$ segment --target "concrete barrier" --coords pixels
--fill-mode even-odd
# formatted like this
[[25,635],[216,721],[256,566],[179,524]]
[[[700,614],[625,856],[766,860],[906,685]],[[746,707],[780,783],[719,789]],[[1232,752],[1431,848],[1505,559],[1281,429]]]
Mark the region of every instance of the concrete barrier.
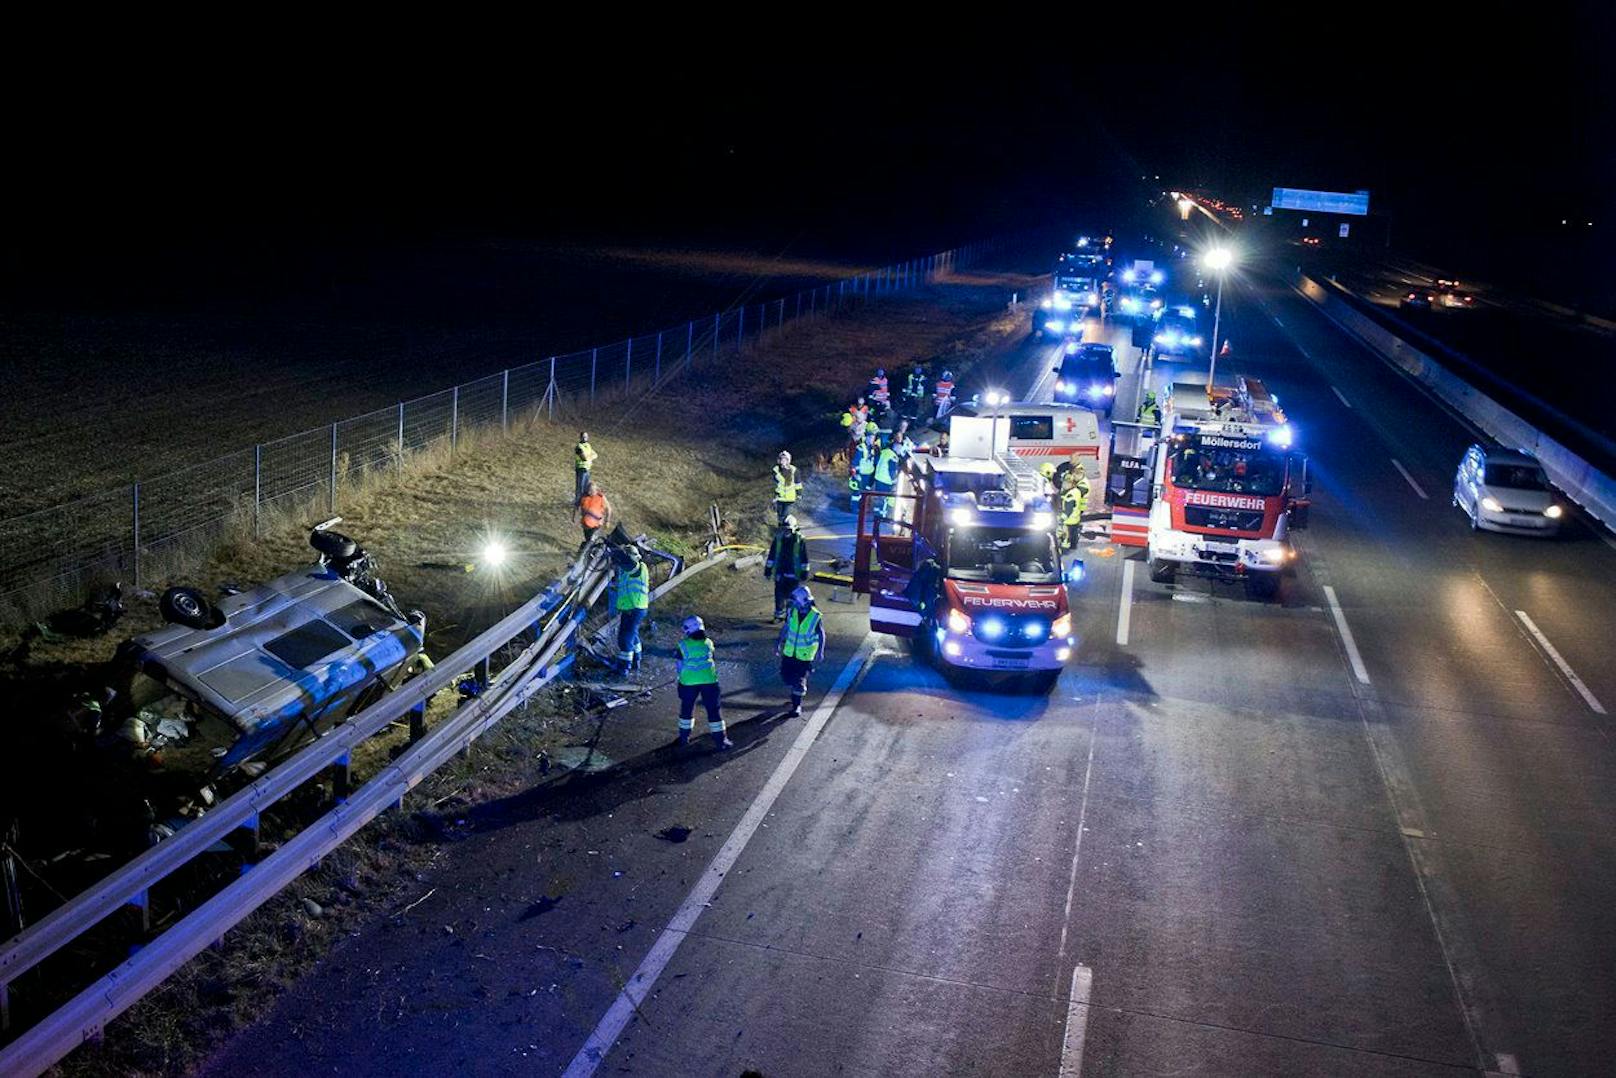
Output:
[[1475,388],[1432,357],[1353,306],[1334,289],[1297,271],[1289,279],[1293,287],[1339,326],[1379,356],[1411,377],[1502,445],[1536,455],[1555,486],[1606,527],[1616,530],[1616,480],[1482,391]]

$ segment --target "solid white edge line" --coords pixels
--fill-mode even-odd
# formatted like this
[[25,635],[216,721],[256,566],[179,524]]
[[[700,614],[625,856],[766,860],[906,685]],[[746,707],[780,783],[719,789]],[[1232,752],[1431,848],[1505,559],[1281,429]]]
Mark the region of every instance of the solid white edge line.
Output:
[[1354,410],[1352,405],[1339,389],[1331,384],[1331,390],[1341,403],[1350,410]]
[[1131,609],[1136,563],[1133,559],[1126,559],[1123,563],[1122,587],[1118,615],[1116,634],[1116,644],[1123,646],[1128,645],[1131,622]]
[[1420,485],[1412,476],[1401,462],[1394,458],[1390,458],[1394,466],[1422,500],[1429,500],[1428,495]]
[[1330,607],[1333,619],[1344,644],[1353,673],[1359,682],[1366,685],[1370,683],[1370,678],[1352,633],[1348,625],[1334,589],[1329,585],[1325,585],[1323,589]]
[[564,1072],[567,1078],[584,1078],[595,1073],[719,887],[727,872],[731,869],[841,701],[873,655],[879,635],[872,632],[865,637],[746,812],[612,1004]]
[[1607,715],[1606,709],[1524,610],[1515,610],[1516,615],[1548,656],[1594,712],[1601,715]]
[[1071,985],[1059,1072],[1059,1078],[1080,1078],[1083,1055],[1090,1004],[1092,981],[1092,970],[1080,964],[1074,968]]

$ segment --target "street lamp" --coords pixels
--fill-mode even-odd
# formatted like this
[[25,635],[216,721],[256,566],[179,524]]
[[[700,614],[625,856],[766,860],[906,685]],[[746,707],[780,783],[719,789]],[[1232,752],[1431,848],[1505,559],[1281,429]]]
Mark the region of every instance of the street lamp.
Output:
[[1009,399],[1008,394],[997,390],[989,390],[985,398],[986,402],[993,410],[992,418],[990,426],[990,457],[997,457],[997,425],[1002,407]]
[[1215,247],[1208,251],[1203,258],[1203,266],[1217,274],[1218,284],[1207,386],[1209,394],[1214,384],[1215,369],[1219,345],[1219,334],[1221,314],[1221,302],[1225,272],[1234,262],[1233,252],[1227,247]]

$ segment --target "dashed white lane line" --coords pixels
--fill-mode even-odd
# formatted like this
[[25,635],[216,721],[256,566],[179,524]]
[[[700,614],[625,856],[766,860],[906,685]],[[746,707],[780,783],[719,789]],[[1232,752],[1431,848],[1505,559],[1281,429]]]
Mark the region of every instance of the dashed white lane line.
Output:
[[1516,615],[1543,650],[1594,712],[1601,715],[1607,715],[1606,709],[1524,610],[1515,610]]
[[1333,618],[1346,650],[1353,673],[1359,682],[1366,685],[1370,684],[1370,678],[1350,628],[1347,623],[1333,586],[1325,585],[1324,590]]
[[593,1075],[640,1006],[750,840],[841,701],[874,654],[879,637],[873,632],[866,636],[742,818],[638,967],[565,1071],[565,1078],[584,1078]]
[[1059,1078],[1078,1078],[1081,1072],[1092,982],[1092,972],[1087,966],[1077,965],[1074,969],[1071,985],[1059,1073]]
[[1116,644],[1128,645],[1131,620],[1131,609],[1136,562],[1130,559],[1123,562],[1121,595],[1117,621]]
[[1353,410],[1353,406],[1337,387],[1331,385],[1331,390],[1341,403],[1350,410]]
[[1418,496],[1423,500],[1429,500],[1429,496],[1425,491],[1404,466],[1395,458],[1390,458],[1393,465],[1413,489]]

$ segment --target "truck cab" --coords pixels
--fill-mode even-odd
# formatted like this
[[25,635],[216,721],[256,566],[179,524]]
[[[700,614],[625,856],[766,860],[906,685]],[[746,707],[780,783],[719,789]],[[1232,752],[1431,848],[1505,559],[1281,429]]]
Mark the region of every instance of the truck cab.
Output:
[[[1056,516],[1035,465],[1020,459],[1002,443],[1003,421],[995,431],[987,418],[957,417],[950,456],[913,456],[893,496],[867,491],[860,507],[854,567],[854,591],[870,595],[871,630],[913,639],[918,653],[946,668],[1022,677],[1044,692],[1051,688],[1076,648],[1066,586],[1068,579],[1081,573],[1080,561],[1063,567],[1056,532]],[[999,451],[986,450],[999,435]]]

